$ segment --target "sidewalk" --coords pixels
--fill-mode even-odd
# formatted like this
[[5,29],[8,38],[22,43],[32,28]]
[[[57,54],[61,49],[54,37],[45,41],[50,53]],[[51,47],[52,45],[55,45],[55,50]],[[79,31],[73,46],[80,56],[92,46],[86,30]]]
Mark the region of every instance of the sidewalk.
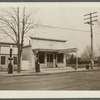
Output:
[[33,76],[36,75],[34,76],[39,75],[43,75],[52,74],[59,73],[72,72],[82,72],[91,71],[95,71],[100,70],[100,68],[96,67],[95,66],[92,70],[90,69],[82,68],[78,68],[76,71],[74,68],[68,67],[61,67],[57,68],[41,68],[41,72],[37,73],[32,71],[21,71],[21,73],[17,73],[17,71],[14,71],[13,74],[8,74],[8,72],[0,72],[0,76],[8,76],[6,77],[13,76]]

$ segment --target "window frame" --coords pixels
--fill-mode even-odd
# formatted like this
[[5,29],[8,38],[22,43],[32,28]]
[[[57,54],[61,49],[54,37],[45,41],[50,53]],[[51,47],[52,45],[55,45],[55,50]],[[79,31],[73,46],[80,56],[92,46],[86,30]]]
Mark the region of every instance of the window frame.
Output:
[[[0,63],[1,65],[5,65],[6,64],[6,56],[1,56],[1,62]],[[2,59],[2,57],[4,57],[4,59]],[[2,61],[3,60],[3,61]]]
[[[45,53],[44,52],[40,52],[39,55],[38,60],[39,58],[39,62],[40,64],[44,64],[45,62]],[[42,60],[40,60],[41,58]],[[43,56],[43,59],[42,58]]]
[[[57,63],[64,63],[64,53],[60,53],[58,54],[57,55]],[[62,59],[61,61],[61,57],[62,55]]]
[[[13,58],[13,64],[16,65],[17,65],[17,58],[15,55]],[[14,59],[15,57],[16,59],[16,60]],[[15,62],[16,62],[16,63],[15,64]]]

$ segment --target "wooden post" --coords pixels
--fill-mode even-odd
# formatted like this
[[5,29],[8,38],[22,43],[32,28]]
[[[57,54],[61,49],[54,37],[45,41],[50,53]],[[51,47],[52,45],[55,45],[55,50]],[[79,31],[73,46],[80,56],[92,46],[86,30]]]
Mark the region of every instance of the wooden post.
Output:
[[76,49],[76,69],[78,69],[78,53]]

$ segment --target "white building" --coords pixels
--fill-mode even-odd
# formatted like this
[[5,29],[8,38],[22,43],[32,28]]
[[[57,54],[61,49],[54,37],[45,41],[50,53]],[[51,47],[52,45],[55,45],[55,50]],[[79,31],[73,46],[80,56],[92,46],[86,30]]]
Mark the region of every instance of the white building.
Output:
[[8,68],[9,60],[8,59],[10,56],[10,47],[12,44],[13,50],[13,54],[12,52],[13,56],[12,54],[13,58],[13,62],[12,60],[13,68],[16,69],[17,67],[17,48],[15,44],[14,43],[10,43],[0,42],[0,70],[7,70]]
[[65,67],[66,65],[66,53],[65,55],[66,47],[66,40],[60,40],[52,39],[38,38],[34,37],[30,37],[30,44],[26,46],[23,47],[22,59],[28,61],[29,61],[30,65],[30,69],[34,69],[35,67],[35,63],[37,55],[38,55],[38,57],[40,65],[40,69],[44,67],[46,68],[49,67],[49,68],[54,67]]

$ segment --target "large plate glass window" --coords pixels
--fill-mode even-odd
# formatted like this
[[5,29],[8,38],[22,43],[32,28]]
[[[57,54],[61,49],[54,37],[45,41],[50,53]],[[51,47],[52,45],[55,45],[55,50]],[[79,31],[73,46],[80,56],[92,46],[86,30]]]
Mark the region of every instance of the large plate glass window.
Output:
[[40,63],[44,63],[45,61],[45,53],[41,52],[39,54],[39,61]]
[[64,56],[61,52],[61,54],[57,54],[57,62],[59,63],[63,63]]

